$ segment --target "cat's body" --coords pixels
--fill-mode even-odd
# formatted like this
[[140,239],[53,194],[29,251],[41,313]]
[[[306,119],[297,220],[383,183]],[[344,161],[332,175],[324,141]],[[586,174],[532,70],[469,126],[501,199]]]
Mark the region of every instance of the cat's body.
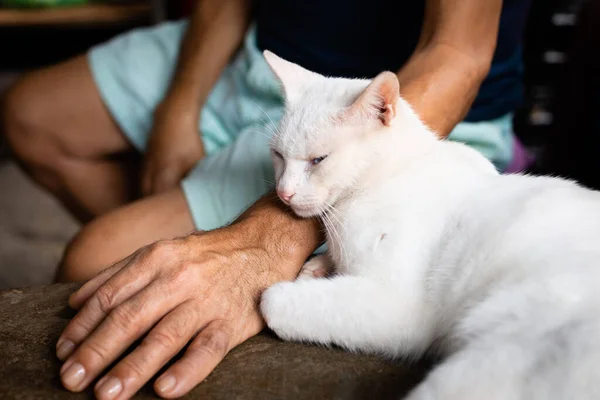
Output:
[[[329,279],[305,279],[275,285],[264,293],[261,308],[268,325],[283,339],[340,345],[346,348],[398,357],[418,358],[430,349],[444,356],[443,362],[410,394],[409,399],[600,399],[600,301],[600,194],[561,179],[497,174],[491,164],[480,154],[460,144],[437,140],[403,100],[388,96],[394,83],[388,75],[355,93],[351,102],[329,116],[332,126],[322,121],[303,132],[293,123],[296,110],[310,121],[303,102],[319,77],[306,74],[308,81],[288,108],[288,116],[274,142],[278,188],[299,215],[321,214],[326,226],[329,254],[308,263],[323,266],[327,256],[336,273]],[[312,141],[327,149],[327,160],[314,163]],[[292,67],[275,58],[271,62],[286,86],[286,69]],[[309,164],[300,169],[301,156],[302,148]],[[340,144],[334,135],[348,135],[346,143]],[[374,105],[375,121],[366,109]],[[350,176],[332,178],[334,173]]]

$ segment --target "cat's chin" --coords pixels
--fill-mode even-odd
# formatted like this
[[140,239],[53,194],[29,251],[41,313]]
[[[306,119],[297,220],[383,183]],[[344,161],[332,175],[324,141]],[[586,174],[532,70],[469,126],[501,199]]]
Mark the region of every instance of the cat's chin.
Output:
[[321,213],[319,209],[315,207],[304,208],[291,206],[292,209],[296,215],[302,218],[309,218],[319,216]]

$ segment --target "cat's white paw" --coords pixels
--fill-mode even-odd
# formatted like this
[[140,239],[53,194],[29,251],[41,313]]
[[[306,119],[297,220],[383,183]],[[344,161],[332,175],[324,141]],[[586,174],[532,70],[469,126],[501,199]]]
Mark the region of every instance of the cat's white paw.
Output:
[[292,340],[294,335],[290,331],[293,324],[291,312],[294,305],[290,295],[290,289],[293,289],[293,282],[280,282],[270,287],[263,293],[260,306],[263,317],[268,327],[276,333],[281,338],[287,340]]
[[297,280],[302,280],[327,277],[326,276],[330,274],[331,266],[329,259],[324,255],[314,257],[304,264],[297,277]]

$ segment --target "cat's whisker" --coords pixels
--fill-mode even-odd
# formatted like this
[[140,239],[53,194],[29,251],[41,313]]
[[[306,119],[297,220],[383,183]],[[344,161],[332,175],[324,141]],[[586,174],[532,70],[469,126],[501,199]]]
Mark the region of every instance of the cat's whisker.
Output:
[[268,180],[264,179],[261,179],[261,181],[262,181],[267,184],[267,185],[271,187],[275,187],[276,185],[277,184],[273,181]]
[[340,254],[342,265],[346,259],[348,260],[347,252],[341,235],[335,225],[326,211],[324,207],[319,207],[322,218],[327,228],[329,233],[333,236],[334,242],[339,244],[340,248]]
[[251,130],[247,132],[252,133],[254,133],[259,135],[267,139],[271,140],[272,137],[265,133],[257,129],[255,130]]
[[343,226],[343,222],[344,216],[332,205],[326,202],[324,203],[327,208],[327,212],[331,217],[335,218],[336,222],[341,226]]
[[324,226],[325,226],[326,232],[330,235],[334,236],[334,233],[332,229],[331,228],[329,220],[325,214],[326,214],[325,211],[320,209],[319,212],[321,220],[322,221]]
[[[330,213],[327,210],[326,212],[325,210],[324,215],[326,215],[328,220],[333,224],[333,222],[337,222],[340,226],[340,229],[342,226],[341,221],[335,215]],[[331,220],[334,219],[335,221]],[[337,228],[336,231],[337,233]]]
[[262,124],[261,127],[267,131],[273,136],[277,135],[276,134],[276,131],[268,125],[268,121],[266,121],[263,119],[261,119]]
[[270,131],[275,135],[277,127],[277,126],[269,115],[256,101],[252,101],[264,115],[268,118],[273,127],[271,128],[265,125],[266,128],[270,128]]
[[348,257],[345,243],[341,235],[335,227],[333,222],[331,222],[331,224],[336,234],[337,238],[337,243],[339,244],[340,248],[340,261],[342,265],[346,264],[349,260],[349,257]]
[[327,208],[326,207],[325,212],[329,218],[332,218],[336,220],[334,221],[340,223],[340,221],[338,217],[331,209]]
[[340,211],[336,209],[333,205],[327,202],[325,202],[326,208],[327,206],[327,211],[332,213],[341,218],[343,218],[343,216]]

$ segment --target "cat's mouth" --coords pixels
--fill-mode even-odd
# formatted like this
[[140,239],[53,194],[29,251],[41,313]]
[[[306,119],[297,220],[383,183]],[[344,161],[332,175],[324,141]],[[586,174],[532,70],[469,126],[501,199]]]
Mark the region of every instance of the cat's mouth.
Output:
[[323,214],[323,210],[316,206],[312,205],[297,205],[291,204],[291,207],[295,214],[302,218],[307,218],[319,216]]
[[327,213],[327,211],[334,207],[331,203],[332,198],[330,190],[325,193],[321,193],[321,196],[317,195],[295,198],[291,198],[290,207],[294,213],[300,217],[304,218],[319,217]]

